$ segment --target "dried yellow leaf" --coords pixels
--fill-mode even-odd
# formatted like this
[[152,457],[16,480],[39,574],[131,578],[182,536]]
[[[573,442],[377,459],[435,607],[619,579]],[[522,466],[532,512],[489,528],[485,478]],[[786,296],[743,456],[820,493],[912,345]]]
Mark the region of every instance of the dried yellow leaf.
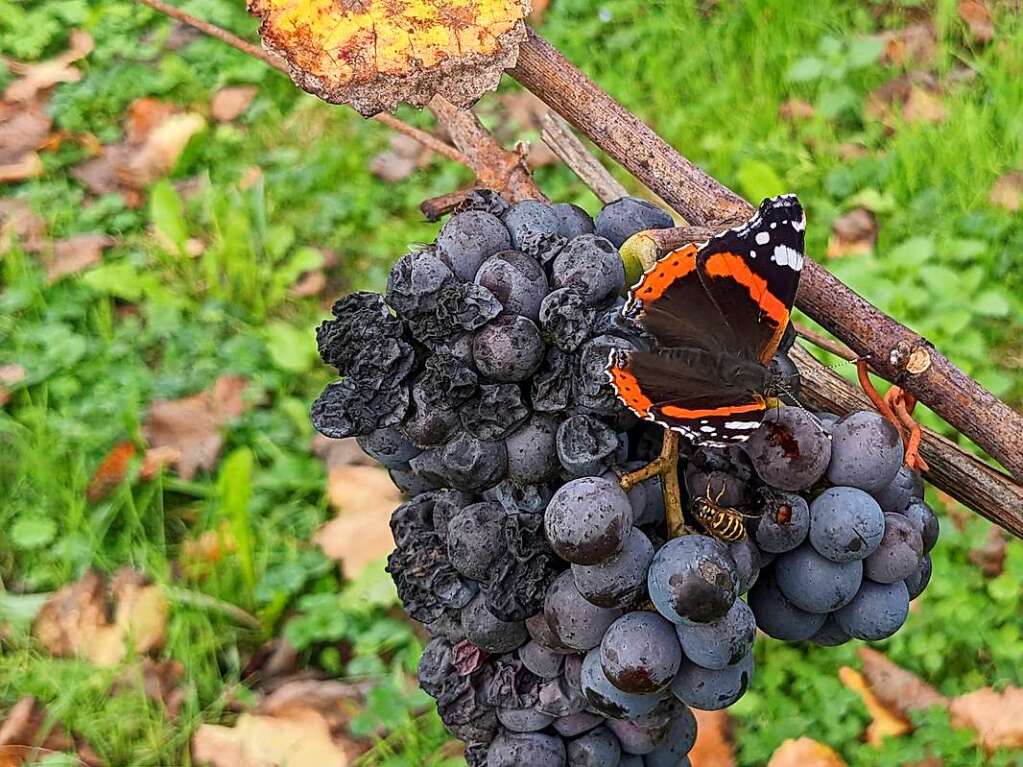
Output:
[[393,108],[401,101],[422,107],[437,93],[459,106],[467,106],[498,85],[502,71],[516,64],[519,43],[526,38],[524,19],[529,13],[529,0],[248,0],[249,11],[261,18],[260,34],[265,46],[286,59],[293,80],[304,89],[332,103],[350,103],[365,116]]

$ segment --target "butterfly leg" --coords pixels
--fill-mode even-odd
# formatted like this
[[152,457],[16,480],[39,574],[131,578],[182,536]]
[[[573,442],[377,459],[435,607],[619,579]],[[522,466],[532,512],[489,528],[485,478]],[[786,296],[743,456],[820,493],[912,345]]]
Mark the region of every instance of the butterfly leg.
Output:
[[677,537],[687,533],[681,503],[681,493],[678,475],[678,434],[671,430],[664,430],[661,454],[655,460],[638,470],[622,476],[620,480],[621,487],[627,491],[651,477],[660,476],[665,503],[667,527],[670,537]]

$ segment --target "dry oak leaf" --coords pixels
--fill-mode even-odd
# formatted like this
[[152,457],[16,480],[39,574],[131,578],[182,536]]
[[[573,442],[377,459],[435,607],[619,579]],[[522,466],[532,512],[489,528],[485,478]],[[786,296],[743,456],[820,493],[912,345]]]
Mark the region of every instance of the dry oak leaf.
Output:
[[247,408],[242,395],[249,382],[240,376],[226,375],[217,379],[209,390],[177,400],[155,402],[151,405],[143,426],[144,435],[151,448],[168,448],[176,450],[177,454],[165,453],[168,458],[172,457],[178,474],[183,479],[192,479],[200,468],[212,470],[216,464],[223,444],[222,427],[231,420],[240,416]]
[[321,767],[347,767],[351,762],[343,743],[339,744],[333,736],[327,719],[313,708],[297,708],[280,716],[267,716],[252,714],[241,714],[234,727],[205,724],[199,727],[192,740],[192,753],[196,762],[216,767],[295,767],[302,765]]
[[143,97],[134,100],[129,106],[125,126],[125,132],[127,143],[134,144],[141,144],[159,125],[181,110],[174,104],[152,97]]
[[964,0],[958,4],[958,15],[966,25],[971,39],[975,42],[982,45],[990,42],[994,37],[994,25],[990,10],[982,0]]
[[708,711],[693,709],[697,724],[697,736],[696,741],[688,756],[692,767],[734,767],[735,759],[730,735],[731,719],[726,710]]
[[115,690],[119,692],[125,690],[140,689],[150,700],[163,704],[170,718],[177,716],[188,692],[179,685],[184,675],[184,667],[181,662],[170,659],[157,660],[149,657],[142,659],[141,664],[127,668],[119,677],[115,683]]
[[148,583],[139,572],[123,568],[111,579],[108,587],[97,573],[90,571],[79,580],[66,586],[51,596],[40,611],[33,625],[33,635],[53,656],[81,656],[101,667],[114,667],[126,657],[130,648],[142,655],[163,645],[169,608],[167,597],[160,586]]
[[0,250],[5,250],[11,247],[13,242],[17,242],[22,250],[29,252],[37,252],[43,248],[47,232],[45,221],[31,207],[26,201],[15,198],[1,198],[0,203]]
[[249,107],[257,92],[257,88],[253,86],[228,86],[218,90],[211,101],[210,112],[213,119],[219,122],[230,122],[241,116]]
[[978,742],[986,751],[991,752],[999,748],[1023,748],[1023,689],[1011,687],[999,692],[989,687],[984,687],[956,698],[951,702],[950,711],[953,726],[970,728],[976,732]]
[[969,550],[969,560],[978,567],[986,578],[995,578],[1003,573],[1007,550],[1007,536],[1001,528],[992,526],[989,530],[985,542],[982,546]]
[[846,764],[834,750],[827,746],[807,737],[802,737],[794,740],[790,739],[785,741],[773,754],[766,767],[846,767]]
[[329,471],[327,494],[331,505],[339,511],[338,515],[319,530],[314,539],[327,556],[341,563],[346,577],[355,578],[371,563],[383,557],[393,549],[393,540],[389,525],[390,515],[401,502],[400,491],[394,486],[385,470],[374,466],[349,465],[336,467]]
[[260,33],[264,46],[286,59],[292,79],[304,89],[331,103],[350,103],[365,116],[392,110],[400,101],[423,107],[437,93],[461,108],[471,105],[484,93],[496,88],[504,69],[515,66],[519,45],[526,37],[524,19],[529,11],[529,0],[248,0],[248,10],[261,18]]
[[94,45],[93,39],[86,31],[74,30],[70,34],[68,50],[53,59],[32,63],[7,62],[10,70],[21,76],[7,87],[3,95],[3,100],[9,102],[28,102],[34,100],[39,93],[59,83],[76,82],[81,79],[81,71],[69,65],[82,59],[93,51]]
[[871,719],[866,732],[866,742],[873,746],[879,746],[885,737],[896,737],[910,732],[912,728],[910,722],[897,712],[890,710],[881,703],[870,688],[863,674],[849,667],[841,667],[838,672],[839,678],[843,685],[860,696]]
[[937,51],[937,37],[935,29],[931,22],[925,21],[899,29],[889,31],[876,36],[885,45],[881,60],[888,64],[899,66],[911,63],[922,65],[930,64],[933,60]]
[[22,104],[0,102],[0,183],[19,182],[42,174],[43,170],[42,162],[36,150],[45,146],[49,140],[52,121],[41,103],[37,102]]
[[865,114],[870,118],[879,120],[890,130],[894,130],[900,118],[907,122],[931,121],[936,122],[943,120],[945,116],[945,110],[938,93],[938,81],[932,74],[916,72],[904,75],[886,83],[870,93],[865,106]]
[[878,227],[876,217],[873,212],[865,208],[859,207],[851,210],[832,221],[832,231],[828,242],[827,253],[828,257],[841,257],[853,255],[865,255],[873,251],[878,235]]
[[1023,205],[1023,171],[1013,171],[999,177],[994,183],[989,193],[989,201],[993,204],[1004,208],[1012,212],[1019,211]]
[[81,739],[76,740],[70,737],[60,723],[54,721],[43,706],[30,696],[25,696],[12,706],[0,724],[0,767],[20,767],[24,765],[41,763],[44,759],[59,753],[76,752],[79,764],[85,767],[100,767],[103,763],[88,743]]
[[879,651],[866,647],[859,649],[857,654],[863,664],[862,673],[870,689],[883,706],[908,720],[911,712],[924,709],[934,705],[947,706],[948,700],[941,693],[914,674],[895,664]]
[[57,241],[53,245],[52,256],[46,260],[45,266],[48,283],[52,284],[65,277],[79,273],[101,263],[103,251],[114,245],[114,239],[106,235],[90,233],[76,235]]

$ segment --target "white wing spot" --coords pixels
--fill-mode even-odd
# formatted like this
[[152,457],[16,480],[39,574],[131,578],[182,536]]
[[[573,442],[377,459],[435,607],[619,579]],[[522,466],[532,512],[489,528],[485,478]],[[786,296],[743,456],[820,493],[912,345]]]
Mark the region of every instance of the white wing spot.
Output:
[[729,421],[724,424],[725,428],[732,430],[748,430],[757,429],[760,425],[760,423],[756,421]]
[[800,252],[784,244],[781,244],[776,246],[770,259],[780,266],[786,266],[796,271],[800,271],[803,264],[803,257]]
[[749,250],[749,255],[751,259],[755,259],[757,256],[757,252],[754,250]]
[[806,224],[805,214],[798,222],[794,220],[791,222],[794,229],[801,232],[805,230]]
[[771,222],[770,227],[772,229],[776,229],[777,227],[777,222]]
[[765,231],[761,231],[756,234],[755,240],[758,245],[765,245],[769,243],[770,239],[770,234]]
[[700,427],[700,431],[704,433],[711,434],[715,434],[716,430],[713,426],[705,425]]

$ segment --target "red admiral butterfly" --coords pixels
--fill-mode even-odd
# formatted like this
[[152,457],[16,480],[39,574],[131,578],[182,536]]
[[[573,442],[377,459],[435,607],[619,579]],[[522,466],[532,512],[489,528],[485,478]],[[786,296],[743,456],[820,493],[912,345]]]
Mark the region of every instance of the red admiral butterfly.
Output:
[[785,334],[803,263],[805,215],[795,194],[766,199],[746,224],[726,231],[701,244],[691,244],[671,252],[659,260],[631,290],[622,315],[638,323],[655,341],[650,351],[613,350],[606,373],[618,397],[634,414],[680,433],[703,445],[719,446],[743,441],[759,426],[767,409],[778,403],[771,395],[778,390],[767,366]]

